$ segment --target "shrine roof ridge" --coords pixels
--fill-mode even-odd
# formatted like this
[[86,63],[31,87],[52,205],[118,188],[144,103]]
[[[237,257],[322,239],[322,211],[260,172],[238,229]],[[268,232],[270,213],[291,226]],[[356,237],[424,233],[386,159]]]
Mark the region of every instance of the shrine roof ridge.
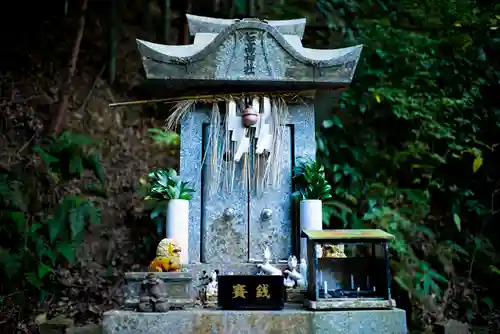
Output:
[[226,19],[214,18],[189,14],[186,14],[190,35],[194,36],[198,33],[221,33],[224,29],[233,24],[240,21],[260,21],[273,27],[283,35],[297,35],[302,39],[304,34],[306,23],[306,19],[304,18],[288,20],[263,20],[248,18],[240,20],[241,19]]
[[380,229],[338,229],[336,230],[303,230],[300,236],[315,241],[332,241],[341,240],[346,241],[353,240],[351,241],[372,240],[387,241],[395,239],[394,235],[388,233]]

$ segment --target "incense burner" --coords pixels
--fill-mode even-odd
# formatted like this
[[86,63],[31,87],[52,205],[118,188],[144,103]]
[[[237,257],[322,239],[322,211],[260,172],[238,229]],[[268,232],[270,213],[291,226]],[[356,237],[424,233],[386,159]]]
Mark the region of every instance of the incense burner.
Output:
[[[317,310],[342,309],[392,308],[390,288],[390,275],[388,255],[388,242],[395,237],[381,230],[326,230],[320,231],[304,230],[301,235],[307,239],[308,261],[308,289],[305,304],[308,308]],[[335,249],[336,252],[318,253],[318,249]]]

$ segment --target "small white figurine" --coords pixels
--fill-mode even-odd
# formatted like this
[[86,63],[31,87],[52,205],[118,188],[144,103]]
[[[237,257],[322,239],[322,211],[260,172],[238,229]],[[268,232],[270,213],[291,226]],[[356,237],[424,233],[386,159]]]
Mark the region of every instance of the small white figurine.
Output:
[[300,273],[302,276],[304,281],[304,285],[307,287],[308,284],[307,279],[307,264],[305,259],[303,257],[300,261]]
[[284,282],[283,283],[286,289],[291,289],[295,287],[295,281],[288,275],[284,278]]
[[315,245],[316,254],[316,258],[322,258],[323,256],[323,250],[321,246],[322,245],[316,244],[318,245]]
[[294,288],[296,284],[296,281],[292,278],[290,274],[294,269],[294,265],[292,257],[290,256],[288,259],[288,270],[286,270],[284,271],[285,275],[284,282],[284,286],[288,289]]
[[297,287],[301,288],[305,288],[305,282],[302,274],[297,271],[297,259],[295,256],[291,255],[288,260],[288,269],[284,271],[285,274],[296,283]]
[[271,253],[269,249],[269,247],[266,247],[264,251],[264,260],[262,264],[257,264],[257,266],[264,274],[271,275],[282,276],[282,272],[281,271],[270,264]]
[[217,296],[218,290],[217,272],[213,271],[211,273],[211,281],[207,286],[206,291],[207,297],[213,296]]

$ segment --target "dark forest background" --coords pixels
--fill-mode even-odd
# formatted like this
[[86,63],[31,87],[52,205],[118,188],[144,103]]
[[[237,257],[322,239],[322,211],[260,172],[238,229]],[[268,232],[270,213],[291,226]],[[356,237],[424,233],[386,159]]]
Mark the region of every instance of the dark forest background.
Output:
[[99,321],[102,312],[121,304],[123,272],[141,269],[152,258],[159,236],[145,209],[138,191],[139,179],[155,168],[177,167],[178,144],[151,139],[148,129],[161,129],[168,114],[168,105],[107,106],[113,102],[149,98],[134,38],[172,44],[190,44],[184,13],[225,18],[255,16],[264,19],[308,18],[304,45],[317,48],[334,48],[363,43],[365,48],[352,86],[335,105],[321,107],[326,110],[318,137],[318,158],[326,167],[335,197],[325,208],[325,224],[331,227],[380,227],[398,237],[391,246],[394,293],[400,306],[406,309],[413,332],[432,332],[432,324],[454,319],[499,332],[499,270],[500,146],[500,5],[487,0],[408,0],[228,1],[178,1],[84,0],[32,2],[20,1],[0,4],[1,47],[0,54],[0,326],[3,332],[29,332],[36,316],[48,318],[62,316],[79,324]]

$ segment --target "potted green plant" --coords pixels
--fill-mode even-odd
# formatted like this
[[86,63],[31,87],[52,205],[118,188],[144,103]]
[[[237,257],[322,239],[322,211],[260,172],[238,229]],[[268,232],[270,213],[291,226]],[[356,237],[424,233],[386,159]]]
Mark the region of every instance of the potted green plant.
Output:
[[155,171],[148,174],[148,185],[149,187],[147,199],[151,200],[155,200],[157,204],[151,213],[151,218],[154,219],[161,215],[166,206],[166,237],[174,239],[182,249],[181,258],[181,263],[189,263],[188,252],[189,202],[195,190],[190,188],[188,182],[182,181],[180,177],[174,169],[169,169]]
[[[294,177],[295,185],[297,190],[292,195],[295,199],[300,200],[299,211],[300,229],[318,230],[322,230],[322,202],[332,198],[331,192],[332,188],[326,178],[324,167],[319,162],[309,159],[299,158],[294,168]],[[306,245],[305,240],[301,240],[301,257],[305,258]]]

